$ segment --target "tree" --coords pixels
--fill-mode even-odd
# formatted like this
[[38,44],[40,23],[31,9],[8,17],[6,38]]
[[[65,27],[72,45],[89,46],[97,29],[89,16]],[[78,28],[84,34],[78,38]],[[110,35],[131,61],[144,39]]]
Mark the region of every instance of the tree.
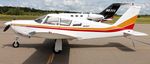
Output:
[[23,15],[24,13],[24,11],[19,9],[20,8],[13,8],[9,9],[6,13],[6,14],[11,15]]

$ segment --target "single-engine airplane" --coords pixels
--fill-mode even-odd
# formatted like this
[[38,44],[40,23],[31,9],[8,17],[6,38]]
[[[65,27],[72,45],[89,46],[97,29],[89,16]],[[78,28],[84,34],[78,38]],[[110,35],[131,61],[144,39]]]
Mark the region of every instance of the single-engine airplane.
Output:
[[130,3],[114,3],[112,4],[105,9],[101,12],[96,14],[97,13],[88,13],[90,14],[82,13],[65,13],[53,14],[50,15],[56,15],[64,17],[64,16],[70,18],[68,17],[79,19],[86,19],[95,21],[100,22],[110,20],[112,20],[114,15],[120,7],[122,5],[126,5]]
[[[14,20],[5,23],[6,27],[4,28],[4,32],[8,30],[11,27],[16,33],[17,34],[24,36],[31,37],[38,37],[42,38],[55,39],[56,41],[53,49],[54,51],[54,53],[60,53],[62,50],[62,40],[65,39],[67,40],[72,39],[70,40],[75,39],[79,40],[86,39],[100,38],[113,37],[124,37],[132,35],[135,36],[147,36],[147,34],[140,32],[135,31],[133,30],[135,22],[139,13],[141,7],[133,5],[134,6],[130,6],[130,7],[117,21],[113,24],[109,24],[92,21],[83,19],[77,19],[65,17],[60,16],[56,15],[56,16],[49,14],[45,16],[39,18],[35,20]],[[16,48],[19,47],[18,37],[15,38],[17,39],[13,42],[12,46]]]

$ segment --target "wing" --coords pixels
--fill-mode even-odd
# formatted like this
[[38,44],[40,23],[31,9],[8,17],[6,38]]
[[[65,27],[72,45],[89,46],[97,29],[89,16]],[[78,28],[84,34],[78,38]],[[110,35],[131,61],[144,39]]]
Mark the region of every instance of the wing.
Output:
[[33,31],[29,33],[30,35],[31,36],[43,38],[56,39],[79,39],[73,35],[74,34],[64,33],[58,32],[44,31]]

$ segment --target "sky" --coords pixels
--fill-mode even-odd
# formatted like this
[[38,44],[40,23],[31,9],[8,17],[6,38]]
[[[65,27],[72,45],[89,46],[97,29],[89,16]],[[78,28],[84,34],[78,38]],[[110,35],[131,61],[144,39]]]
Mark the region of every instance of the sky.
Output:
[[[61,10],[70,11],[83,12],[87,12],[98,13],[100,12],[108,6],[113,3],[135,3],[135,5],[139,5],[142,6],[142,10],[141,10],[140,14],[149,14],[150,16],[150,0],[0,0],[0,6],[12,6],[23,7],[27,7],[39,9],[46,10]],[[129,6],[125,5],[127,6],[121,6],[117,13],[118,14],[122,14],[127,10]]]

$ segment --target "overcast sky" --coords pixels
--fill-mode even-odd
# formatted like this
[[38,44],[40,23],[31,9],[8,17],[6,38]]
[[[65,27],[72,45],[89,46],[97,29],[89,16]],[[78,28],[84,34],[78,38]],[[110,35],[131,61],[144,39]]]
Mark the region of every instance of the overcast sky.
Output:
[[[0,6],[12,6],[27,7],[39,9],[48,10],[63,10],[72,11],[87,12],[92,12],[97,13],[95,12],[100,12],[105,8],[111,4],[114,3],[136,3],[134,4],[142,6],[142,10],[141,10],[140,14],[150,14],[150,0],[0,0]],[[121,14],[125,12],[124,11],[129,7],[127,6],[122,6],[117,13],[117,14]]]

